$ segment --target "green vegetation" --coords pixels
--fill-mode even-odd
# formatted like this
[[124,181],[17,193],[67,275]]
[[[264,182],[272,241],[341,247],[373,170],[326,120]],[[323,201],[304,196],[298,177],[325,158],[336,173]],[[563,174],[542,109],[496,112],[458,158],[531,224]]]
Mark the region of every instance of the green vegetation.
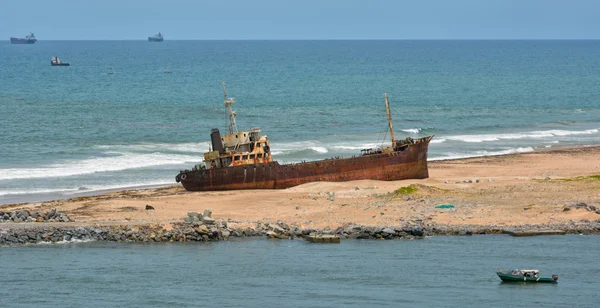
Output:
[[409,195],[415,193],[418,189],[416,185],[414,184],[410,184],[412,185],[402,187],[394,191],[394,194],[397,195]]
[[567,181],[577,181],[594,180],[600,180],[600,174],[596,174],[598,175],[585,176],[581,176],[573,178],[570,178],[560,179],[558,180]]

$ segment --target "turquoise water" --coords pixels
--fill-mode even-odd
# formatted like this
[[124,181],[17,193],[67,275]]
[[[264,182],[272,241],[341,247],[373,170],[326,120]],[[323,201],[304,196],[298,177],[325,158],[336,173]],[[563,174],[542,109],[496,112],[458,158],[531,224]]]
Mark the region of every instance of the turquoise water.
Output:
[[[3,289],[0,307],[312,307],[598,307],[599,271],[597,259],[600,236],[568,236],[517,238],[505,236],[439,237],[408,241],[343,240],[341,244],[313,244],[300,240],[239,240],[215,243],[168,243],[146,244],[102,243],[54,244],[13,247],[0,247],[0,259],[3,268],[0,283]],[[495,274],[498,269],[539,269],[543,277],[555,274],[559,276],[558,284],[503,284]]]
[[[199,163],[208,146],[210,128],[226,129],[226,118],[222,100],[221,80],[227,81],[229,95],[235,98],[239,128],[260,127],[270,138],[275,159],[285,162],[354,155],[364,148],[381,145],[388,140],[383,94],[387,92],[390,98],[396,134],[400,137],[435,135],[430,151],[430,159],[452,158],[522,152],[573,145],[600,144],[600,41],[166,41],[160,44],[141,41],[40,41],[34,45],[12,45],[0,42],[0,130],[0,203],[53,198],[113,188],[174,183],[177,172]],[[49,61],[53,54],[70,63],[71,67],[51,67]]]

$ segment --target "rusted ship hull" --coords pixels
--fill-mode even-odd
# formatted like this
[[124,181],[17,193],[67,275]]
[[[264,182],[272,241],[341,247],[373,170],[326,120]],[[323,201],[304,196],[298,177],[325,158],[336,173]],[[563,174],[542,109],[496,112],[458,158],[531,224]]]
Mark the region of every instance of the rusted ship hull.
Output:
[[427,158],[428,147],[431,137],[424,137],[418,143],[407,145],[400,150],[387,153],[373,154],[349,158],[334,159],[282,165],[276,162],[272,162],[265,164],[247,165],[222,168],[195,170],[182,172],[178,178],[187,191],[206,191],[252,189],[283,189],[310,182],[324,181],[335,182],[370,179],[387,181],[407,179],[420,179],[428,177]]

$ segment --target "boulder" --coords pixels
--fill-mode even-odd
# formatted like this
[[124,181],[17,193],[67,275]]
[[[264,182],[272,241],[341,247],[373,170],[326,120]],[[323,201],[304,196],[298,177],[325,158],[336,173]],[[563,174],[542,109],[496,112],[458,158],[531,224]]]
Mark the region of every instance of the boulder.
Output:
[[414,236],[422,236],[425,234],[420,226],[413,226],[411,230],[410,229],[410,234]]
[[203,213],[204,218],[205,217],[210,217],[208,218],[212,217],[212,210],[210,209],[205,209]]
[[146,205],[145,208],[145,210],[155,210],[155,208],[154,207],[150,205]]
[[278,234],[282,234],[286,231],[283,228],[276,224],[269,224],[267,227],[269,231],[272,231]]
[[212,218],[208,216],[204,215],[202,219],[202,222],[205,224],[210,225],[214,224],[215,220]]
[[382,229],[381,232],[384,236],[392,236],[396,234],[395,230],[385,227],[387,228]]

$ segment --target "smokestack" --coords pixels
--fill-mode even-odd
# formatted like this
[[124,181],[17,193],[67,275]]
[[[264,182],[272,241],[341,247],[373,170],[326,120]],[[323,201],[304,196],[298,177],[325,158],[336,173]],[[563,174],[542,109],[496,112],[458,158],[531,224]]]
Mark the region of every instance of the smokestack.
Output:
[[215,128],[211,130],[211,139],[213,151],[217,151],[221,154],[224,154],[225,152],[221,138],[219,128]]

